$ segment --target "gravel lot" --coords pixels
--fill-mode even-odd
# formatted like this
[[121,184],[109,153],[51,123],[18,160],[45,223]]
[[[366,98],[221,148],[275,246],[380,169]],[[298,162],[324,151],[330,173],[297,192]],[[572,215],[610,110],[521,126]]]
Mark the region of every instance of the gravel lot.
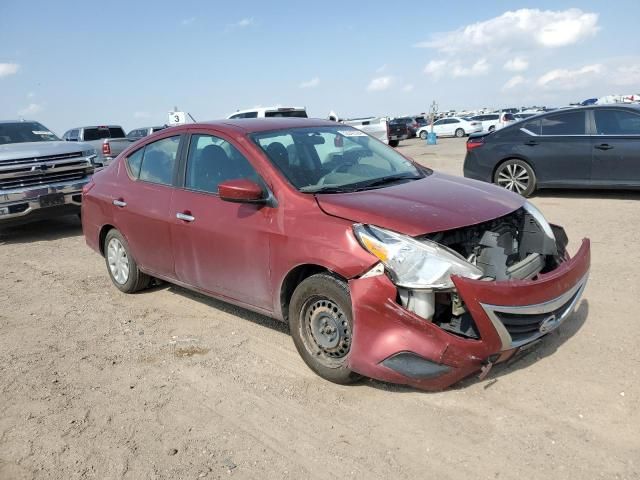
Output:
[[[77,218],[69,218],[0,231],[0,479],[147,478],[309,478],[570,479],[640,479],[640,354],[635,339],[640,337],[640,323],[633,302],[640,297],[639,194],[627,192],[551,192],[532,198],[551,221],[566,226],[573,252],[582,237],[591,237],[593,259],[590,282],[573,318],[536,350],[514,364],[495,369],[486,380],[470,379],[448,391],[433,394],[368,380],[351,387],[332,385],[313,374],[301,361],[284,326],[265,317],[167,285],[132,296],[122,295],[110,284],[102,258],[86,247]],[[465,141],[450,139],[429,148],[417,140],[402,143],[399,150],[436,169],[461,176]]]

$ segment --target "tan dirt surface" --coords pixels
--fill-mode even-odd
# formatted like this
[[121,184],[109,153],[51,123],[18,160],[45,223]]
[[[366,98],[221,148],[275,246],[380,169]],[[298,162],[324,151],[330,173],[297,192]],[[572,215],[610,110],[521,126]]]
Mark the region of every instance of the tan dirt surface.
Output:
[[[0,231],[0,479],[192,479],[203,478],[530,479],[640,479],[640,320],[636,303],[640,297],[640,194],[627,192],[551,191],[532,198],[551,221],[565,226],[574,252],[582,237],[591,237],[593,262],[589,284],[573,318],[528,356],[509,366],[494,369],[483,382],[474,377],[445,392],[428,393],[369,380],[349,387],[330,384],[312,373],[298,355],[284,325],[265,317],[167,284],[135,295],[122,295],[109,281],[103,259],[85,246],[78,220],[72,217]],[[417,140],[402,143],[400,151],[437,170],[461,175],[465,140],[451,139],[430,147]]]

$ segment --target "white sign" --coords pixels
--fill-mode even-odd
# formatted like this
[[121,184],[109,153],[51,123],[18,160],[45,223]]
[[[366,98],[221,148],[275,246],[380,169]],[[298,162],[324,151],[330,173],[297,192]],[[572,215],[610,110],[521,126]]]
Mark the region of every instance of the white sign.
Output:
[[169,112],[169,117],[168,124],[173,126],[177,125],[181,125],[187,123],[186,120],[186,113],[184,112]]

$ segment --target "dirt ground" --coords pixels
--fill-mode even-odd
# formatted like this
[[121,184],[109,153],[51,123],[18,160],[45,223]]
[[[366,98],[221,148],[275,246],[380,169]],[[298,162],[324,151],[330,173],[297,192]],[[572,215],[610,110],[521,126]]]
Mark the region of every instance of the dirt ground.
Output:
[[[102,258],[85,246],[79,223],[74,217],[0,231],[0,479],[106,479],[289,478],[588,479],[639,479],[640,467],[640,325],[635,303],[640,296],[640,224],[639,193],[552,192],[532,198],[550,220],[565,226],[574,252],[581,237],[591,237],[593,262],[589,284],[573,318],[532,353],[510,366],[495,369],[483,382],[474,377],[447,391],[433,394],[368,380],[350,387],[333,385],[317,377],[304,365],[283,325],[259,315],[167,285],[135,295],[123,295],[110,284]],[[429,148],[417,140],[403,143],[401,151],[438,170],[461,175],[465,142],[451,139]]]

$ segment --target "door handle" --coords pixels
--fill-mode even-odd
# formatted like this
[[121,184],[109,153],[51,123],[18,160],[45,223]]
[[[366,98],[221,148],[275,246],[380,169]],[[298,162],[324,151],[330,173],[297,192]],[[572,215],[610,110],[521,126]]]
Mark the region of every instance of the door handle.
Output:
[[524,144],[528,146],[534,146],[539,145],[539,142],[538,142],[534,140],[530,140],[524,143]]
[[127,203],[124,201],[120,199],[114,199],[112,202],[113,205],[118,207],[123,208],[127,206]]
[[608,144],[599,144],[601,145],[596,145],[595,148],[601,150],[609,150],[614,148],[614,147]]
[[176,218],[182,220],[186,222],[193,222],[195,219],[195,217],[187,213],[176,213]]

